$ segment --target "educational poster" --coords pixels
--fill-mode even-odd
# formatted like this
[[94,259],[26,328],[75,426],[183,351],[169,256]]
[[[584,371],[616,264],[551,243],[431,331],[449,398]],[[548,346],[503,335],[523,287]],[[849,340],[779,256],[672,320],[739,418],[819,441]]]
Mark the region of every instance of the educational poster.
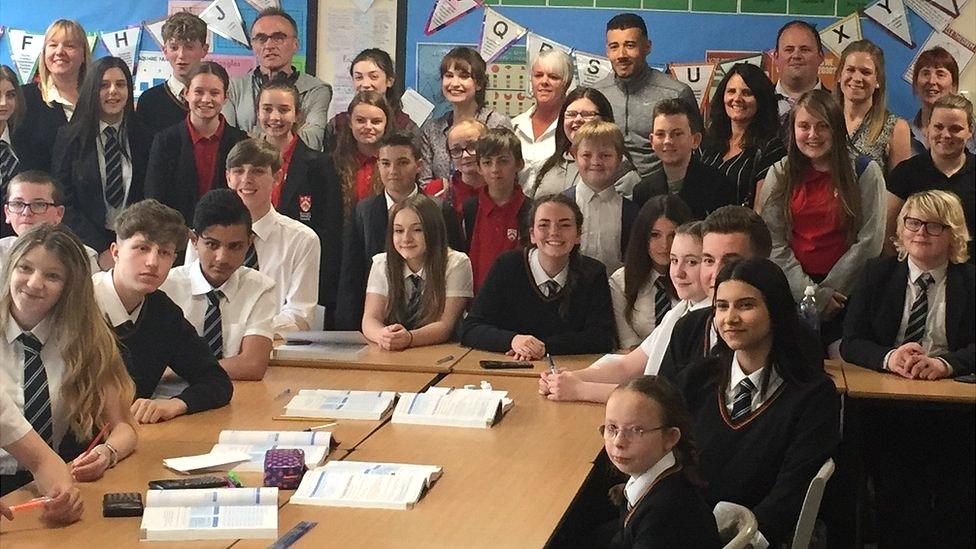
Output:
[[137,56],[136,71],[133,76],[134,82],[134,100],[138,101],[138,99],[142,93],[150,88],[163,83],[171,76],[171,69],[162,52],[141,51]]

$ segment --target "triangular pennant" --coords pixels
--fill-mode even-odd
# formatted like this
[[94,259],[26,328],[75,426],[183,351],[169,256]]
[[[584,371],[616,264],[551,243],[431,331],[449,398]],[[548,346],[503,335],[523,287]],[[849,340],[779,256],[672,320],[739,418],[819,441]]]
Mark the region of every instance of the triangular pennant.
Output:
[[[531,71],[539,55],[545,51],[555,49],[561,50],[568,54],[572,54],[572,48],[565,45],[549,39],[530,31],[527,33],[526,42],[527,67],[531,76]],[[532,92],[531,78],[526,80],[526,90],[530,95]]]
[[604,57],[583,52],[577,50],[574,54],[580,86],[592,87],[596,83],[613,74],[613,70],[610,60]]
[[106,48],[112,56],[121,58],[128,66],[131,73],[135,73],[136,54],[141,36],[141,26],[137,26],[131,28],[110,32],[102,32],[102,41]]
[[0,39],[2,39],[2,37],[5,33],[6,27],[2,25],[0,25]]
[[926,0],[904,0],[906,7],[917,14],[921,18],[931,27],[936,30],[940,31],[948,26],[951,22],[954,19]]
[[959,0],[926,0],[931,4],[948,15],[954,18],[960,16]]
[[96,31],[91,33],[86,33],[86,37],[90,51],[93,52],[97,43],[99,35]]
[[706,100],[707,94],[711,87],[713,75],[716,67],[714,63],[700,62],[695,63],[671,63],[669,66],[669,71],[675,79],[687,85],[691,88],[700,107],[703,107]]
[[160,50],[165,50],[165,41],[162,35],[162,28],[166,21],[166,17],[159,20],[151,22],[143,22],[143,26],[149,34],[159,46]]
[[8,38],[11,52],[11,60],[23,84],[27,83],[32,79],[36,66],[38,58],[44,47],[44,34],[34,34],[18,29],[10,29]]
[[483,26],[479,44],[479,52],[486,63],[491,63],[527,33],[527,29],[510,19],[489,8],[485,8]]
[[820,35],[823,45],[839,56],[847,45],[862,38],[858,14],[854,12],[831,25],[820,31]]
[[279,0],[246,0],[247,3],[259,12],[265,9],[272,8],[281,8]]
[[209,29],[215,33],[225,38],[239,43],[249,48],[251,47],[244,29],[244,22],[236,3],[234,0],[215,0],[198,15],[207,24]]
[[429,36],[453,23],[482,4],[482,0],[436,0],[426,24],[424,32]]
[[908,47],[914,50],[915,46],[911,36],[910,27],[904,0],[880,0],[864,8],[863,15],[877,24],[894,36]]

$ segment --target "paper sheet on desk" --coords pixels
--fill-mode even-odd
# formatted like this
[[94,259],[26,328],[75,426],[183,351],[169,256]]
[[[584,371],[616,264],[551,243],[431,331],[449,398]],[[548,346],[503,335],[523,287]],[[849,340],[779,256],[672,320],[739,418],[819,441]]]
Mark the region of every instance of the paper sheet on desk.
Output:
[[402,111],[408,115],[418,126],[422,126],[436,106],[412,88],[407,88],[401,97]]
[[247,453],[235,451],[229,452],[214,452],[199,455],[164,459],[163,462],[166,467],[185,474],[207,470],[226,470],[233,465],[250,460],[251,456]]

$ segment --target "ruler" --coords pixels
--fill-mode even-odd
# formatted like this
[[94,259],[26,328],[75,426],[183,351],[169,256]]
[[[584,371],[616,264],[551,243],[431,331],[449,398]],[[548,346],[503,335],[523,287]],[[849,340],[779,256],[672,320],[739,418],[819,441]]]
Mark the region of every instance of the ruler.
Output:
[[286,549],[290,547],[310,530],[317,525],[317,522],[311,521],[301,521],[278,539],[277,541],[269,546],[269,549]]

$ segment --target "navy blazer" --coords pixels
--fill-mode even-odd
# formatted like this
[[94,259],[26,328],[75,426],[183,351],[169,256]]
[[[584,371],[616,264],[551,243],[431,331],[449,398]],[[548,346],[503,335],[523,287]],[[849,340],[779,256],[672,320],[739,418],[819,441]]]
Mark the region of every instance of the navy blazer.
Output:
[[[908,263],[891,256],[872,259],[865,267],[859,285],[851,295],[845,318],[841,353],[845,361],[877,370],[882,370],[885,355],[894,348],[904,310],[908,280]],[[946,275],[945,325],[948,353],[940,356],[952,366],[954,376],[973,373],[976,360],[976,345],[974,341],[976,329],[973,312],[976,308],[976,267],[969,263],[957,264],[949,263]]]
[[[195,206],[199,199],[198,190],[198,178],[192,142],[186,120],[180,123],[167,128],[156,134],[152,144],[145,180],[145,197],[156,199],[180,212],[183,216],[187,225],[192,225]],[[213,178],[209,189],[226,188],[226,161],[229,152],[234,145],[248,137],[246,133],[226,122],[220,142]]]
[[51,171],[52,156],[53,146],[59,129],[68,123],[68,119],[61,104],[57,103],[46,104],[42,99],[38,83],[30,83],[22,86],[25,105],[25,115],[14,133],[13,140],[19,144],[18,155],[21,170],[41,170],[47,172]]
[[[16,132],[12,131],[9,133],[10,141],[10,146],[18,160],[17,166],[9,176],[10,179],[27,169],[22,159],[25,153],[24,148],[18,138]],[[0,207],[0,238],[14,235],[12,227],[7,223],[5,208]],[[0,198],[5,200],[7,195],[7,190],[9,179],[5,181],[0,179]]]
[[[702,220],[710,213],[722,206],[737,204],[737,187],[726,175],[709,165],[704,164],[697,155],[693,155],[685,176],[681,189],[677,194],[690,208],[696,219]],[[639,209],[652,197],[669,193],[667,177],[662,167],[642,179],[634,188],[632,196]]]
[[[82,151],[78,139],[71,140],[71,126],[66,126],[60,129],[55,142],[52,166],[52,175],[63,186],[65,211],[63,222],[87,245],[99,252],[106,250],[115,239],[115,232],[106,228],[106,209],[104,195],[104,187],[100,170],[97,150],[94,141],[89,151]],[[129,116],[124,124],[125,138],[128,144],[129,156],[132,166],[132,176],[124,206],[128,206],[142,200],[144,196],[144,180],[153,133],[135,116]]]
[[[621,258],[625,258],[630,235],[632,230],[633,224],[639,212],[640,208],[632,201],[622,196],[621,225],[621,233],[620,237],[621,253]],[[576,203],[576,185],[562,192]],[[530,227],[533,220],[527,220]]]

